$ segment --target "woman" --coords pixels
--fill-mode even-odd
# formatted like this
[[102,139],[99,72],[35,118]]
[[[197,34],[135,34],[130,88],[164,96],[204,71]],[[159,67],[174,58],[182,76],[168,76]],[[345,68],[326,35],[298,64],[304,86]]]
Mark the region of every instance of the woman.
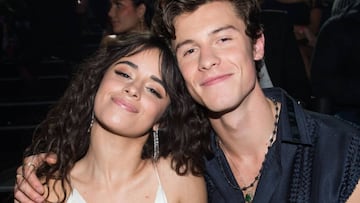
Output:
[[142,32],[150,30],[151,26],[151,22],[154,14],[154,1],[150,0],[110,0],[110,7],[108,11],[109,23],[108,27],[104,34],[104,36],[100,44],[106,46],[109,40],[114,39],[115,35],[124,34],[134,31]]
[[109,17],[112,30],[113,33],[118,34],[130,31],[145,31],[150,29],[151,25],[151,21],[154,14],[154,8],[153,1],[149,0],[110,0],[110,8],[108,12]]
[[84,64],[57,105],[50,112],[35,134],[33,142],[25,152],[25,156],[45,152],[51,152],[57,155],[57,162],[53,165],[42,164],[37,167],[37,175],[41,177],[43,184],[47,186],[43,196],[47,201],[57,202],[206,202],[206,190],[204,180],[200,175],[203,171],[203,166],[200,139],[206,139],[208,132],[195,131],[187,127],[187,123],[198,122],[195,116],[195,106],[189,106],[192,102],[191,97],[187,94],[184,83],[171,51],[161,39],[148,34],[138,34],[132,33],[112,42],[105,48],[100,49],[98,53]]

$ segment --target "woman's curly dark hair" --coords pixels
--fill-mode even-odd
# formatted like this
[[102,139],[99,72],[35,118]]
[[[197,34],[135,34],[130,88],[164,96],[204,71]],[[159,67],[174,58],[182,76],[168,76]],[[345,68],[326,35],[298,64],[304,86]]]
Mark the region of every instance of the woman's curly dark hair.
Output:
[[[185,13],[190,13],[195,11],[201,6],[208,3],[219,1],[225,2],[229,2],[233,7],[238,17],[244,21],[246,28],[245,32],[250,39],[255,43],[258,38],[261,37],[262,31],[263,33],[263,28],[260,22],[260,6],[258,0],[158,0],[156,6],[156,11],[153,18],[153,22],[152,31],[158,35],[167,39],[168,43],[172,40],[176,39],[175,29],[173,24],[176,17]],[[260,60],[256,62],[256,67],[258,71],[259,71],[263,62]]]
[[[171,155],[171,167],[180,175],[191,173],[201,176],[204,171],[203,155],[208,145],[210,127],[209,123],[200,107],[196,104],[188,93],[174,56],[172,52],[164,40],[149,33],[130,33],[114,39],[107,47],[100,48],[93,56],[88,58],[79,68],[63,96],[58,102],[48,113],[46,119],[42,122],[34,133],[32,144],[24,151],[24,156],[35,154],[51,152],[57,154],[57,163],[53,165],[43,164],[37,170],[37,175],[45,179],[44,185],[48,183],[50,179],[55,179],[61,182],[66,200],[65,184],[71,185],[68,176],[75,163],[85,155],[89,147],[90,137],[88,130],[91,121],[95,96],[104,75],[108,68],[122,57],[133,55],[142,51],[152,49],[160,50],[161,75],[164,83],[165,89],[170,99],[170,103],[159,122],[160,157]],[[153,139],[151,135],[142,149],[142,159],[151,159],[153,152]]]

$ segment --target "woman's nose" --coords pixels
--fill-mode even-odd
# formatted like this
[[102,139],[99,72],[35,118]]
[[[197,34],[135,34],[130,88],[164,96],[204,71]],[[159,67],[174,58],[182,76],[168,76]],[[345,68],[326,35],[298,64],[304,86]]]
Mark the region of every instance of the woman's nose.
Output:
[[136,84],[132,83],[133,84],[130,84],[125,87],[124,86],[124,91],[128,96],[133,97],[138,99],[139,97],[140,99],[140,95],[139,88]]

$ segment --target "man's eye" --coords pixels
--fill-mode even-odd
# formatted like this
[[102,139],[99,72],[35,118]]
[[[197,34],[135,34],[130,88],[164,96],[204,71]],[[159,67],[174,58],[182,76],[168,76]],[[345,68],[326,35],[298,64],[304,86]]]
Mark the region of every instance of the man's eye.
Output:
[[184,54],[184,56],[191,54],[195,52],[195,49],[191,49],[187,50]]
[[119,71],[115,71],[117,75],[121,75],[119,76],[126,78],[131,78],[129,75],[123,72]]
[[232,38],[224,37],[226,38],[221,38],[220,41],[223,42],[230,41],[231,39]]

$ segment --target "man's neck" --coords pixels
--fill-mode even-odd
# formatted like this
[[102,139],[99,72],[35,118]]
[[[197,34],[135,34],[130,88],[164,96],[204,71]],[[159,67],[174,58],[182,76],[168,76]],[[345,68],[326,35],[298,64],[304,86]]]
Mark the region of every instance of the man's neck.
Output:
[[227,149],[228,153],[232,153],[232,156],[240,158],[242,156],[262,156],[271,135],[274,129],[275,113],[276,115],[274,103],[270,99],[266,98],[262,92],[250,96],[252,98],[247,98],[233,111],[227,113],[215,119],[210,118],[211,125],[219,137],[219,139]]

